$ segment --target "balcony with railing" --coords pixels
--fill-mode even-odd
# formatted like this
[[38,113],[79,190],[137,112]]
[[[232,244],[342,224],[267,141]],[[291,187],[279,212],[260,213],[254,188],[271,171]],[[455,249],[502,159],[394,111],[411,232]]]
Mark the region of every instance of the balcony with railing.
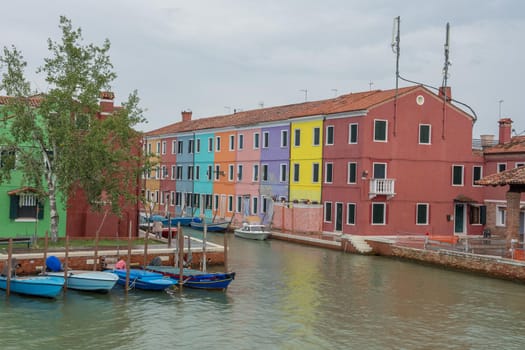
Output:
[[369,198],[371,199],[379,195],[386,195],[388,200],[395,195],[395,179],[376,179],[372,178],[370,182]]

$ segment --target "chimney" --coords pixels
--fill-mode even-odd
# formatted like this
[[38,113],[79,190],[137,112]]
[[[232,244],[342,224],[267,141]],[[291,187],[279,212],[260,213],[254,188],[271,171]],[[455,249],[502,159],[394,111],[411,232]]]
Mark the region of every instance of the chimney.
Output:
[[439,97],[444,98],[446,97],[446,100],[449,101],[450,101],[452,97],[451,94],[451,87],[447,86],[445,87],[440,87],[439,90]]
[[494,144],[494,135],[488,134],[484,134],[486,135],[480,135],[481,141],[481,147],[484,149],[490,147],[492,147]]
[[182,121],[190,121],[192,117],[192,111],[190,110],[188,111],[182,111],[181,113],[182,117]]
[[512,127],[511,129],[512,121],[510,118],[503,118],[498,121],[499,125],[499,144],[505,144],[511,141],[511,135]]
[[106,91],[102,91],[99,95],[100,101],[100,111],[101,115],[108,115],[114,112],[114,97],[115,97],[113,92]]

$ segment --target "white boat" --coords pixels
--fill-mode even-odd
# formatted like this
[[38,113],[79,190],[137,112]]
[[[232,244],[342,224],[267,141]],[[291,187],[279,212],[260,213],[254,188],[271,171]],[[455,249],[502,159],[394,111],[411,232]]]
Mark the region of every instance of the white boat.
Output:
[[[81,270],[67,270],[67,288],[84,291],[102,292],[107,293],[114,287],[118,280],[118,276],[114,273],[97,271]],[[59,271],[57,272],[46,272],[46,275],[51,276],[59,276],[64,277],[64,271]]]
[[272,233],[267,229],[265,225],[252,223],[243,223],[242,227],[238,228],[234,230],[234,235],[243,238],[257,240],[266,240],[269,236]]

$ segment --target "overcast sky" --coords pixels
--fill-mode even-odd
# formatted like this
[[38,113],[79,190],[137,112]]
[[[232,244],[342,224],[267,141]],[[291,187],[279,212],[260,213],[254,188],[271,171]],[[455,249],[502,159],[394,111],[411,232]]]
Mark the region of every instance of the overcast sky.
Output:
[[516,133],[525,133],[525,92],[523,86],[525,75],[525,2],[520,0],[451,0],[431,1],[409,0],[404,1],[376,0],[208,0],[204,1],[154,0],[143,1],[123,0],[60,1],[18,0],[1,2],[0,47],[15,45],[23,54],[29,65],[27,72],[36,90],[45,91],[45,82],[33,72],[48,56],[47,39],[60,40],[59,16],[64,15],[73,21],[73,26],[82,28],[85,42],[101,45],[107,37],[112,44],[110,55],[118,76],[112,87],[118,103],[126,99],[131,91],[138,90],[148,123],[138,128],[147,131],[181,120],[181,110],[192,110],[194,118],[227,114],[235,109],[247,110],[303,102],[306,94],[309,101],[330,98],[336,95],[369,90],[395,88],[395,55],[391,50],[393,17],[401,16],[401,41],[400,74],[405,78],[438,87],[443,79],[445,24],[450,23],[450,63],[448,83],[452,88],[453,97],[471,106],[478,117],[473,136],[478,139],[480,134],[496,134],[499,116],[513,118]]

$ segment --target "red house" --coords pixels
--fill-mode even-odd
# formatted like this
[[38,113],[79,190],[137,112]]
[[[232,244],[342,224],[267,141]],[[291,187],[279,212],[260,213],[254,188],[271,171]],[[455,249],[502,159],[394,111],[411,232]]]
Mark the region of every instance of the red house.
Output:
[[473,183],[481,177],[483,166],[483,155],[472,148],[472,130],[475,119],[450,101],[450,88],[447,92],[448,99],[421,86],[413,86],[400,89],[356,94],[345,112],[326,115],[324,123],[325,141],[323,152],[324,178],[322,196],[324,211],[323,231],[361,235],[419,235],[427,233],[439,235],[456,234],[482,234],[485,217],[485,208],[483,204],[483,188]]

